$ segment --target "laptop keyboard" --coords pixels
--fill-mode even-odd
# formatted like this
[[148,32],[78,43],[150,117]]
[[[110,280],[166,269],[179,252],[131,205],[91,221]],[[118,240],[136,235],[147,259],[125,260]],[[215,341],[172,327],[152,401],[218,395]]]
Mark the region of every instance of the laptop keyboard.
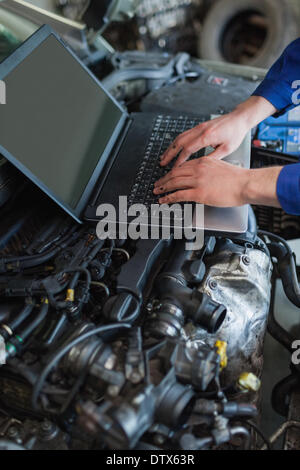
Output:
[[[170,171],[173,166],[175,160],[165,167],[160,167],[160,157],[167,149],[177,136],[183,132],[194,127],[204,121],[204,119],[184,116],[175,117],[158,115],[155,121],[152,133],[146,147],[145,153],[137,172],[134,183],[131,189],[128,200],[130,205],[135,204],[143,204],[148,207],[152,204],[158,204],[158,199],[165,194],[162,194],[158,196],[153,194],[154,184],[156,181]],[[204,155],[201,151],[189,158],[192,159],[197,158]]]

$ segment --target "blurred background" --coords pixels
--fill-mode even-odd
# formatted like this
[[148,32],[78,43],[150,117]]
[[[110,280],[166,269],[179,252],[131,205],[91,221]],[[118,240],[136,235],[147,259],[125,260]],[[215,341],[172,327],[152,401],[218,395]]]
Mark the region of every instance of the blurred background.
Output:
[[[102,26],[105,15],[110,6],[116,12],[116,4],[121,10],[106,28],[105,37],[114,48],[119,51],[130,50],[176,52],[185,51],[196,57],[213,60],[263,67],[270,66],[289,42],[300,35],[300,0],[136,0],[123,0],[116,2],[109,0],[41,0],[15,1],[5,0],[0,2],[6,10],[10,10],[13,3],[29,3],[74,21],[84,24],[90,30],[98,31]],[[12,44],[18,37],[18,31],[15,31],[15,38],[11,37]]]

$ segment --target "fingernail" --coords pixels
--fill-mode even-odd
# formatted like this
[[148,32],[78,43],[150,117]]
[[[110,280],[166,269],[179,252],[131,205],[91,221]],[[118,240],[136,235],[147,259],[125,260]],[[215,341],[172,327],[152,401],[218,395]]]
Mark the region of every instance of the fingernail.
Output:
[[156,187],[153,192],[156,194],[159,194],[157,193],[163,192],[163,187]]

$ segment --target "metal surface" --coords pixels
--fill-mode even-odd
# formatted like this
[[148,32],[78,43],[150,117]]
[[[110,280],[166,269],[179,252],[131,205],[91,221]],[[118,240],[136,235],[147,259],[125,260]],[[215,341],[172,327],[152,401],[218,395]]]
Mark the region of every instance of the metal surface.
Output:
[[227,342],[227,354],[230,367],[224,370],[224,384],[233,383],[243,371],[252,372],[260,377],[263,365],[263,344],[266,328],[270,301],[272,264],[269,256],[259,249],[250,249],[236,245],[228,241],[223,246],[217,249],[213,255],[206,260],[207,272],[199,290],[208,294],[217,302],[224,304],[227,308],[227,317],[219,331],[214,337],[214,341],[218,339]]

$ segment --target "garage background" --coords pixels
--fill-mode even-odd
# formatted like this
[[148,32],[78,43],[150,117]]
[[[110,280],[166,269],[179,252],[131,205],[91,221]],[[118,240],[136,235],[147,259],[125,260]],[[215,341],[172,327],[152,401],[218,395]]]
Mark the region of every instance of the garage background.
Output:
[[[125,0],[129,7],[135,3],[137,7],[137,13],[135,17],[122,23],[111,24],[106,33],[112,45],[118,50],[134,49],[147,50],[156,50],[172,52],[185,51],[204,59],[229,62],[233,63],[263,67],[269,67],[283,50],[286,45],[300,35],[300,0],[141,0]],[[87,25],[96,29],[101,26],[101,19],[109,4],[109,0],[96,1],[92,0],[27,0],[31,3],[57,13],[63,13],[66,17],[76,20],[83,20]]]

